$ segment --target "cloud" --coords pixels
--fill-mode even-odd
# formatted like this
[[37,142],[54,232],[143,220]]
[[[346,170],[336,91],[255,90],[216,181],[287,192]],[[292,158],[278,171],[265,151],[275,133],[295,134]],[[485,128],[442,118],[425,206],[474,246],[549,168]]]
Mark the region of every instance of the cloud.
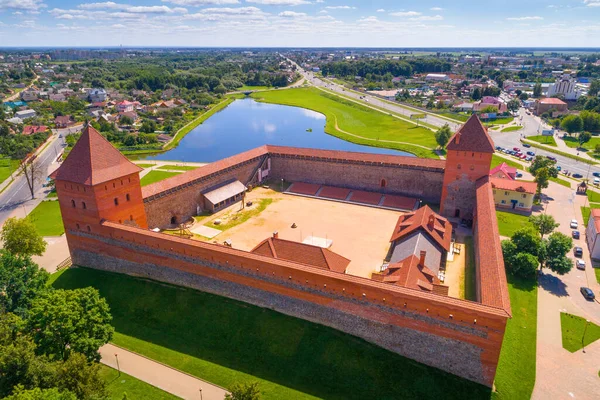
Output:
[[378,23],[380,22],[376,16],[369,16],[367,17],[363,17],[356,22],[360,23]]
[[295,18],[306,17],[307,14],[306,13],[302,13],[290,11],[286,11],[279,13],[278,16],[286,18]]
[[247,3],[252,3],[264,5],[290,6],[296,6],[300,5],[311,4],[310,1],[304,0],[246,0]]
[[405,12],[396,12],[390,13],[391,16],[404,17],[413,17],[421,15],[422,13],[414,11],[407,11]]
[[194,7],[200,6],[211,5],[225,5],[238,4],[241,2],[238,0],[161,0],[164,2],[172,3],[178,5]]
[[412,21],[438,21],[443,20],[443,17],[440,15],[436,15],[434,16],[422,16],[411,18],[409,19]]
[[42,8],[46,7],[42,0],[0,0],[0,11],[10,9],[15,10],[36,11]]
[[244,15],[259,14],[263,12],[257,7],[247,7],[231,8],[225,7],[223,8],[207,8],[202,10],[202,13],[222,14],[239,15]]
[[177,12],[180,13],[184,13],[188,10],[184,8],[174,8],[172,9],[166,6],[133,6],[125,9],[126,12],[133,13],[143,13],[160,14]]
[[440,7],[431,7],[430,10],[433,11],[441,11],[444,9]]
[[589,7],[600,7],[600,0],[584,0],[584,4],[585,4]]
[[342,6],[327,6],[324,8],[329,9],[356,9],[356,7],[344,5]]
[[507,20],[514,21],[519,21],[538,20],[542,20],[545,18],[538,16],[526,16],[522,17],[512,17],[506,18]]
[[377,9],[376,12],[384,12],[387,10],[383,9]]
[[76,18],[71,14],[65,13],[67,14],[64,14],[56,16],[56,19],[66,19],[68,20]]
[[127,7],[127,5],[122,4],[118,4],[114,2],[99,2],[95,3],[81,4],[77,8],[86,9],[122,9]]

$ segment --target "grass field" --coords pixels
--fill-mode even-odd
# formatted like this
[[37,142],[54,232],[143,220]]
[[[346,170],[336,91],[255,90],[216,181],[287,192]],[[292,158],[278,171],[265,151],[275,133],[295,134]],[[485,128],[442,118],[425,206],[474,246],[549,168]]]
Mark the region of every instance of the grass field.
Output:
[[113,343],[227,388],[238,382],[258,381],[263,400],[276,399],[445,399],[490,399],[490,389],[434,368],[425,366],[333,329],[244,303],[197,291],[122,275],[83,268],[71,268],[58,277],[52,286],[59,288],[96,287],[109,303],[116,331]]
[[537,320],[537,289],[536,282],[526,282],[508,275],[508,286],[511,304],[512,316],[507,323],[497,371],[494,384],[496,389],[492,396],[493,399],[501,399],[506,400],[531,398],[536,376],[536,342]]
[[[583,149],[590,150],[594,150],[596,145],[600,144],[600,138],[598,137],[592,137],[591,140],[583,144]],[[568,136],[563,139],[565,143],[568,147],[575,148],[579,148],[579,143],[576,137],[568,137]]]
[[588,207],[583,206],[582,205],[581,210],[585,226],[587,226],[590,217],[591,211],[591,209],[595,209],[600,208],[600,203],[592,203],[590,202]]
[[171,177],[180,174],[179,172],[173,172],[165,171],[153,170],[141,178],[141,186],[145,186]]
[[502,211],[497,210],[496,213],[498,222],[499,232],[501,236],[511,237],[516,231],[522,228],[527,227],[533,227],[533,225],[529,222],[529,218],[526,216],[515,214],[510,212]]
[[155,164],[143,163],[136,163],[136,165],[140,167],[145,169],[146,168],[150,168],[155,166]]
[[579,161],[588,164],[594,165],[598,164],[597,162],[588,158],[581,157],[576,155],[558,150],[554,148],[550,145],[546,145],[529,140],[523,140],[524,143],[527,143],[534,147],[546,150],[559,155]]
[[598,283],[600,283],[600,268],[594,268],[595,276],[597,280]]
[[566,180],[562,179],[559,177],[553,178],[555,177],[550,177],[549,180],[556,183],[566,187],[571,188],[571,182]]
[[39,234],[43,236],[58,236],[64,234],[64,227],[58,201],[43,201],[26,217],[33,222]]
[[470,115],[469,115],[462,113],[457,113],[446,112],[442,113],[435,113],[441,116],[453,119],[458,121],[465,122],[469,119]]
[[461,297],[468,300],[477,301],[476,296],[476,268],[474,251],[474,247],[473,236],[465,237],[466,257],[466,266],[464,274],[464,279],[461,280],[460,285],[460,291]]
[[503,157],[495,154],[492,157],[492,162],[490,167],[491,169],[503,163],[504,162],[509,166],[516,168],[520,170],[524,170],[524,169],[523,165],[517,162]]
[[554,138],[555,137],[549,136],[538,135],[536,136],[527,136],[526,139],[534,141],[548,146],[557,147],[557,144]]
[[243,223],[249,219],[258,215],[265,210],[267,206],[273,202],[273,198],[265,198],[261,199],[257,207],[250,209],[246,209],[243,211],[237,212],[233,214],[227,214],[232,216],[228,221],[222,224],[218,225],[212,224],[211,227],[224,231],[232,228]]
[[258,90],[262,90],[273,89],[267,86],[254,86],[244,85],[236,89],[236,91],[245,91]]
[[19,161],[3,157],[0,157],[0,183],[7,179],[9,179],[12,173],[17,169],[19,165]]
[[506,127],[502,129],[501,128],[501,132],[508,132],[517,131],[523,129],[523,127],[521,126],[508,126],[510,127]]
[[582,349],[584,344],[587,346],[600,338],[600,326],[590,322],[589,324],[586,323],[586,319],[567,313],[561,312],[561,322],[562,342],[563,348],[572,353]]
[[589,202],[596,203],[600,203],[600,192],[597,192],[593,190],[590,190],[588,185],[588,187],[587,194]]
[[108,399],[113,400],[122,400],[125,393],[128,399],[134,400],[149,399],[175,400],[180,398],[124,373],[120,373],[116,370],[105,365],[101,365],[100,376],[106,383],[108,394]]
[[170,170],[185,171],[189,171],[194,170],[198,168],[197,166],[174,165],[173,165],[163,165],[158,167],[155,169],[162,170]]
[[[365,145],[395,149],[412,153],[420,157],[431,158],[438,158],[433,149],[437,146],[433,131],[393,117],[389,115],[314,88],[299,88],[286,90],[254,93],[252,97],[259,101],[301,107],[316,111],[326,115],[326,124],[325,131],[329,134],[354,143]],[[414,144],[427,147],[427,149],[410,145]],[[384,142],[389,141],[403,142],[407,144]]]

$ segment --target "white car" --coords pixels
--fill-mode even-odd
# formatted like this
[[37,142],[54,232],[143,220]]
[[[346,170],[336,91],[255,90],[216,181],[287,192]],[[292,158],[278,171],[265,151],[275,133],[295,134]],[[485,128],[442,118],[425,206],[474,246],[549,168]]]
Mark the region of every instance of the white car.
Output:
[[573,229],[577,229],[578,227],[578,223],[576,219],[572,219],[570,223],[570,227]]
[[576,267],[581,270],[585,270],[585,264],[584,260],[580,259],[577,259],[576,262]]

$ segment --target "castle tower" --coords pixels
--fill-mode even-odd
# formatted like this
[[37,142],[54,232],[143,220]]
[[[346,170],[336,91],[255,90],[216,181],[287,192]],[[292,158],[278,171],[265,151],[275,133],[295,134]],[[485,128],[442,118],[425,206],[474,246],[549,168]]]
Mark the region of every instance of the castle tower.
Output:
[[72,242],[74,235],[78,232],[93,232],[98,230],[100,222],[105,220],[147,228],[147,221],[142,196],[139,173],[142,169],[131,162],[116,149],[94,128],[89,125],[84,128],[81,136],[63,163],[51,176],[55,181],[59,204],[70,248],[73,249]]
[[476,181],[489,175],[492,158],[494,151],[494,145],[486,129],[474,113],[466,123],[462,125],[450,140],[447,146],[447,157],[441,201],[441,214],[448,217],[456,217],[469,220],[473,218],[473,212],[475,205],[475,197]]

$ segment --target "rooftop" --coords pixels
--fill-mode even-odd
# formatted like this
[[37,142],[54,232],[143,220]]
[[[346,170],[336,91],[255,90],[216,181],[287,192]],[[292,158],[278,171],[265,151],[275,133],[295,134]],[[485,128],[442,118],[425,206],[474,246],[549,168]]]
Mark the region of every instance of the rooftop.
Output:
[[555,105],[564,105],[568,104],[558,98],[542,98],[544,99],[540,99],[539,102],[540,104]]
[[372,279],[376,281],[393,284],[405,287],[444,295],[448,295],[448,287],[441,284],[435,273],[425,266],[421,259],[415,255],[411,255],[399,263],[390,263],[388,267],[383,272],[372,274]]
[[447,150],[466,151],[488,153],[494,153],[494,145],[492,140],[488,134],[486,129],[482,124],[476,114],[473,114],[458,130],[450,139],[447,146]]
[[424,231],[438,244],[447,251],[449,252],[452,234],[452,227],[447,219],[437,214],[427,205],[413,212],[401,215],[398,220],[390,241],[394,242],[407,236],[418,230]]
[[490,171],[489,175],[493,175],[500,171],[504,173],[508,178],[513,179],[514,179],[513,176],[515,176],[517,172],[517,168],[509,166],[509,165],[504,162],[499,165],[490,170]]
[[496,189],[514,191],[532,194],[535,194],[538,185],[534,182],[529,182],[513,180],[506,179],[500,178],[490,178],[490,182],[492,186],[492,188]]

